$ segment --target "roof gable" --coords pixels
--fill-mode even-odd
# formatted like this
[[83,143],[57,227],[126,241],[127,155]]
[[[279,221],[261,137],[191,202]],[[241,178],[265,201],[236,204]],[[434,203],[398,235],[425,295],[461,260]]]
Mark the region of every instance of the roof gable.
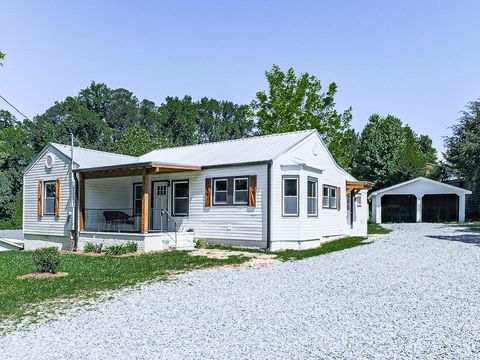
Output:
[[422,183],[431,188],[438,188],[443,190],[443,191],[447,190],[451,190],[453,192],[458,193],[458,192],[466,194],[471,194],[471,191],[463,189],[459,187],[447,184],[427,178],[423,177],[420,177],[404,182],[382,189],[372,192],[371,197],[388,192],[394,190],[401,190],[401,188],[407,188],[413,185],[418,183]]

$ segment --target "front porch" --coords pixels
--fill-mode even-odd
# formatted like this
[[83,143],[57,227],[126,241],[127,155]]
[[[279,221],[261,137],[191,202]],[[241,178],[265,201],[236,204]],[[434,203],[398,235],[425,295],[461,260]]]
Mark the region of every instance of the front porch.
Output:
[[[79,235],[76,248],[82,249],[87,242],[115,245],[127,243],[131,241],[138,242],[140,251],[164,250],[170,248],[193,248],[193,232],[180,226],[183,219],[180,215],[188,215],[189,200],[188,187],[188,181],[170,181],[172,173],[182,173],[202,170],[198,167],[147,163],[145,164],[129,164],[106,168],[94,168],[77,170],[79,177],[78,211],[79,215]],[[172,208],[176,210],[176,217],[172,216]]]

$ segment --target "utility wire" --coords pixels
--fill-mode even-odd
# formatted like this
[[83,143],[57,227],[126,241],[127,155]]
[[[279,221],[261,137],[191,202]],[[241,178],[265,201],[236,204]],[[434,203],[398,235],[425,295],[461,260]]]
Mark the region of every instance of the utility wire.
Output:
[[21,115],[28,120],[32,121],[16,107],[7,100],[0,94],[0,98],[2,99],[10,106],[14,109]]

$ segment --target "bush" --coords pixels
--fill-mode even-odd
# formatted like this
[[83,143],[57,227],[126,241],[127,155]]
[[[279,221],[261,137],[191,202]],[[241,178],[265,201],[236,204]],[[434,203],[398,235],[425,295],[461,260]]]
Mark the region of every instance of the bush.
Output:
[[195,241],[195,248],[201,249],[205,249],[208,248],[208,243],[205,241],[201,239],[199,239]]
[[85,252],[96,253],[101,253],[103,249],[103,245],[102,243],[98,244],[94,244],[94,243],[89,242],[84,245],[84,250]]
[[130,243],[123,245],[113,245],[106,248],[106,255],[112,256],[121,255],[128,253],[132,253],[137,251],[138,249],[138,244],[134,242],[130,242]]
[[55,247],[50,247],[48,248],[44,248],[38,249],[33,252],[33,261],[36,268],[38,272],[49,273],[55,273],[60,263],[61,257],[59,250]]

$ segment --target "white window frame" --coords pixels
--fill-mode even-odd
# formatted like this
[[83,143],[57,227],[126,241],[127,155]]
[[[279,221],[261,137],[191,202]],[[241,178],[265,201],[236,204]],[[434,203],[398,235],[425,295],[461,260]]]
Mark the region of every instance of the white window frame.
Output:
[[[289,176],[287,175],[282,177],[282,216],[285,217],[298,217],[299,215],[299,177],[297,176]],[[297,202],[297,209],[296,213],[288,214],[285,213],[285,198],[296,198]],[[285,183],[286,180],[295,180],[296,182],[296,196],[291,196],[293,195],[286,196],[285,193],[286,188]]]
[[[307,180],[307,216],[313,217],[317,217],[318,215],[318,179],[309,177]],[[315,213],[309,213],[309,211],[308,204],[310,199],[314,199],[315,201],[316,206],[315,207]],[[313,197],[308,195],[309,189],[309,183],[312,182],[315,184],[315,196]]]
[[[228,179],[226,178],[217,178],[219,179],[214,179],[213,188],[214,197],[213,202],[214,205],[227,205],[228,203]],[[216,183],[220,181],[224,181],[226,184],[226,189],[217,191],[216,188]],[[217,192],[221,193],[225,193],[226,195],[225,201],[218,202],[216,199],[216,196]]]
[[[234,178],[233,181],[233,204],[238,205],[243,205],[248,204],[249,183],[249,179],[246,177],[241,177],[237,178]],[[236,190],[236,181],[239,180],[246,180],[247,186],[248,187],[244,190]],[[247,200],[245,201],[237,201],[236,199],[236,195],[237,191],[241,192],[245,192],[247,195]],[[227,198],[228,196],[228,182],[227,184]]]
[[356,206],[358,207],[362,207],[362,195],[363,194],[359,193],[355,196]]
[[[188,207],[190,207],[187,205],[187,213],[177,213],[175,207],[175,200],[180,199],[187,199],[187,204],[190,204],[189,203],[189,181],[187,180],[176,180],[172,181],[172,216],[187,216],[189,215],[189,211]],[[184,184],[186,183],[188,187],[188,193],[186,197],[176,197],[175,194],[175,189],[177,184]]]
[[[338,193],[338,188],[330,185],[323,185],[322,188],[322,207],[325,209],[337,209]],[[328,189],[328,204],[326,207],[324,201],[325,196],[324,193],[324,189]],[[332,194],[332,190],[333,191],[335,192],[335,196],[333,198]],[[332,199],[334,199],[335,200],[332,206]]]
[[[50,180],[48,181],[44,181],[43,184],[44,200],[43,209],[44,215],[55,215],[56,205],[56,181],[54,180]],[[53,184],[55,188],[53,199],[53,212],[47,212],[47,185],[49,184]],[[48,197],[48,199],[52,199],[52,197]]]
[[136,208],[136,202],[140,200],[143,201],[142,197],[141,195],[139,200],[136,196],[137,193],[136,192],[137,187],[138,187],[142,188],[142,192],[143,192],[143,183],[134,183],[133,186],[133,214],[136,215],[141,215],[142,210],[142,206],[141,205],[138,212],[135,211],[139,209]]

